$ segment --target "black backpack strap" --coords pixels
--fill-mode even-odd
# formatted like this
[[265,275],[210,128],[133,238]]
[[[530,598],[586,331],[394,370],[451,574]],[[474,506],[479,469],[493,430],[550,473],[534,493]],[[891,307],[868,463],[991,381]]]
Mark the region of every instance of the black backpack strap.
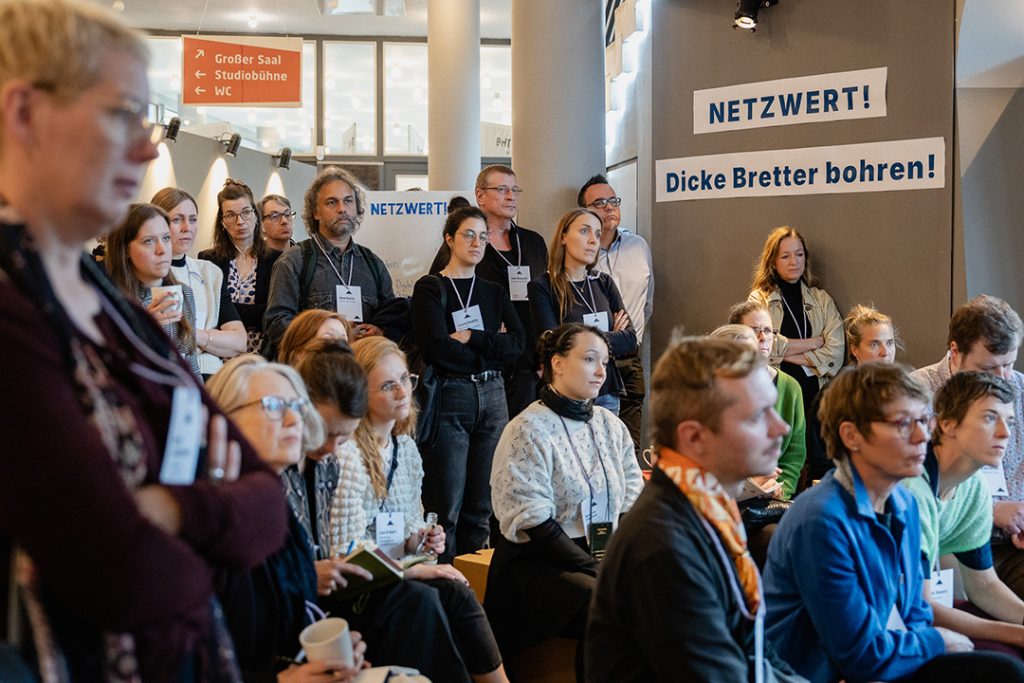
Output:
[[316,265],[316,256],[313,246],[313,236],[300,243],[300,247],[302,258],[302,268],[300,274],[298,308],[299,311],[305,310],[307,306],[308,293],[315,273]]

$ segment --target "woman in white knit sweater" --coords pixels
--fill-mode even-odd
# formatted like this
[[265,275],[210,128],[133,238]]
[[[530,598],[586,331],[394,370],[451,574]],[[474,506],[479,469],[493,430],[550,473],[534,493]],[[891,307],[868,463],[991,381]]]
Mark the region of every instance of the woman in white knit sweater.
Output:
[[[369,390],[368,414],[362,418],[353,438],[338,450],[341,473],[330,516],[332,555],[344,555],[352,543],[370,539],[396,558],[425,549],[440,554],[444,552],[445,534],[440,525],[429,529],[423,524],[423,508],[420,498],[423,473],[422,461],[413,438],[416,420],[412,397],[416,377],[409,373],[405,356],[396,344],[382,336],[362,338],[351,346],[356,358],[366,371]],[[500,653],[484,614],[462,573],[449,564],[417,564],[405,571],[405,578],[435,588],[436,599],[446,614],[458,653],[473,681],[507,683]]]
[[[612,412],[593,404],[604,382],[609,350],[605,337],[597,328],[570,322],[543,334],[538,349],[544,372],[540,399],[514,418],[504,430],[494,456],[491,479],[493,509],[501,530],[491,538],[496,548],[490,568],[485,606],[506,655],[554,635],[581,638],[599,561],[616,522],[633,504],[644,485],[628,429]],[[577,656],[577,678],[582,681],[581,658]]]

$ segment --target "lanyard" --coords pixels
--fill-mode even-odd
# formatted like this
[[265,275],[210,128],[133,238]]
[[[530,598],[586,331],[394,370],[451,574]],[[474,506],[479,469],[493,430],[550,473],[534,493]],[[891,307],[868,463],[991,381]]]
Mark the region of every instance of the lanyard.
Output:
[[[605,259],[609,275],[613,275],[617,266],[617,264],[621,257],[621,245],[622,237],[620,232],[610,246],[604,251]],[[616,253],[616,258],[614,264],[610,261],[610,256],[613,249]]]
[[[565,420],[560,414],[559,416],[569,444],[583,475],[588,488],[590,505],[588,505],[588,509],[593,506],[594,490],[588,472],[574,444]],[[606,491],[606,507],[605,514],[607,518],[611,518],[611,512],[610,507],[611,497],[610,486],[606,469],[598,447],[597,440],[590,422],[586,422],[594,447],[594,451],[601,467]]]
[[[514,267],[521,267],[522,263],[522,254],[520,236],[517,231],[516,240],[517,262]],[[512,262],[507,259],[501,252],[501,251],[489,244],[488,244],[510,268],[513,266]]]
[[389,497],[391,487],[398,463],[398,444],[396,435],[392,435],[392,456],[386,481],[386,492],[379,505],[379,511],[384,512],[385,503]]
[[[346,282],[335,265],[327,252],[317,237],[318,236],[312,236],[315,242],[336,275],[339,281],[348,289],[351,285],[353,276],[354,262],[354,254],[350,261],[350,265],[348,281]],[[346,254],[342,251],[342,263]]]
[[451,282],[452,287],[458,299],[460,306],[464,312],[466,311],[471,303],[472,295],[475,287],[476,275],[474,273],[466,300],[464,302],[454,281],[450,276],[446,275],[447,279]]
[[159,369],[150,368],[133,361],[128,368],[137,375],[159,384],[170,386],[195,387],[197,380],[188,372],[172,361],[159,355],[138,337],[116,309],[106,298],[101,291],[99,297],[102,309],[113,321],[132,346]]
[[780,297],[785,307],[801,335],[800,339],[807,339],[808,335],[809,323],[806,312],[806,308],[803,312],[804,325],[801,327],[799,322],[785,298],[780,291]]
[[568,281],[581,300],[590,310],[592,314],[597,314],[598,312],[596,308],[596,300],[593,291],[591,278],[587,275],[585,279],[590,295],[590,301],[587,300],[583,293],[582,287],[577,288],[575,284],[570,280]]

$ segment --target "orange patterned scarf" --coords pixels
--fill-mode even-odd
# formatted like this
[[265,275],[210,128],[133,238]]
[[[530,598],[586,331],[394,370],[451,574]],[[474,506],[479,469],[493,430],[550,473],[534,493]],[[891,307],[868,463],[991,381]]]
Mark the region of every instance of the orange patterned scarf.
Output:
[[676,485],[694,507],[718,533],[733,561],[750,613],[757,614],[761,601],[760,577],[747,546],[747,541],[739,510],[735,501],[725,490],[715,476],[686,457],[671,449],[662,447],[659,451],[657,465]]

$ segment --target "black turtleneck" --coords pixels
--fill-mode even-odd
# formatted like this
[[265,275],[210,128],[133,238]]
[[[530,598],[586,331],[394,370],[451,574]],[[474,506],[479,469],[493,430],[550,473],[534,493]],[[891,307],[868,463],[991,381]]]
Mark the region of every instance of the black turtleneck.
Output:
[[546,384],[540,389],[539,396],[542,403],[558,415],[565,418],[587,422],[593,417],[593,400],[578,400],[569,398],[559,393],[552,388],[550,384]]
[[[783,315],[780,327],[780,333],[791,339],[804,339],[814,336],[810,329],[810,323],[806,319],[804,312],[804,303],[802,297],[801,280],[791,284],[777,277],[779,291],[784,301],[783,308]],[[790,314],[790,310],[796,317],[795,321]]]

